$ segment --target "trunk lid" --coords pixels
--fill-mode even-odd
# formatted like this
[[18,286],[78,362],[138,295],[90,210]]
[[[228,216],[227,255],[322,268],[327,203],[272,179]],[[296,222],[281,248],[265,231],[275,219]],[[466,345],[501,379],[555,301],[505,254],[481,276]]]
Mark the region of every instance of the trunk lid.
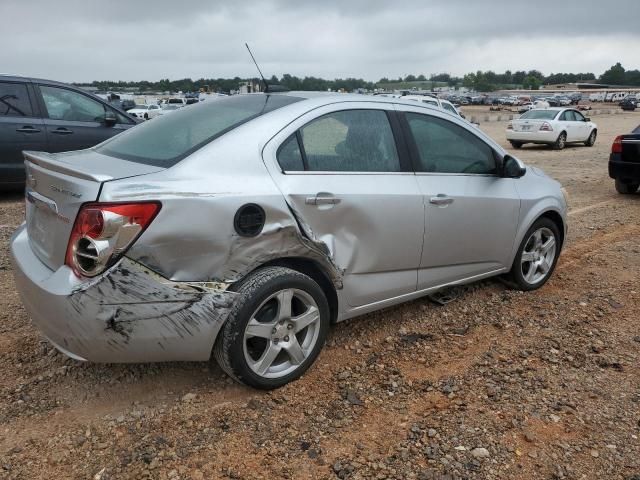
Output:
[[631,134],[623,135],[622,140],[622,147],[621,160],[625,162],[640,163],[640,133],[638,134]]
[[24,151],[26,174],[26,222],[31,248],[41,261],[54,271],[64,264],[69,236],[79,209],[85,203],[98,200],[102,184],[111,180],[147,174],[164,170],[163,168],[139,164],[99,154],[91,150],[54,154]]
[[511,121],[514,131],[535,131],[539,130],[541,125],[546,122],[549,122],[549,120],[527,119],[519,119]]

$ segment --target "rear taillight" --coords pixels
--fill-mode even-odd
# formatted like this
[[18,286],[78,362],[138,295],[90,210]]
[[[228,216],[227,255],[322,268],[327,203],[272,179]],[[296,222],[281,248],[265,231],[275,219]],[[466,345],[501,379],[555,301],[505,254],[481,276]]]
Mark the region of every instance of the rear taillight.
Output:
[[507,126],[507,130],[513,130],[513,126],[512,122],[509,122]]
[[617,136],[614,140],[613,145],[612,143],[611,153],[622,153],[623,146],[622,143],[622,136]]
[[92,203],[83,205],[77,215],[68,243],[65,262],[74,272],[78,277],[92,277],[98,275],[116,262],[135,241],[148,226],[160,210],[161,205],[157,202],[142,202],[138,203]]
[[540,126],[539,130],[542,131],[553,131],[553,129],[551,125],[547,122],[545,122]]

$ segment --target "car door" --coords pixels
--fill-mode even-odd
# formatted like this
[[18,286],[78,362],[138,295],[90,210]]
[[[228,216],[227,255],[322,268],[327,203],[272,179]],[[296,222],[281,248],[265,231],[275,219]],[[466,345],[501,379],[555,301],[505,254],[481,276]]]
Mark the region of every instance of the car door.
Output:
[[458,120],[454,121],[437,112],[425,112],[398,106],[402,111],[402,124],[406,131],[419,186],[424,196],[425,210],[424,246],[418,273],[418,290],[424,289],[498,272],[509,268],[510,257],[514,244],[520,208],[520,200],[515,187],[514,180],[500,177],[497,155],[487,141]]
[[275,137],[264,150],[264,159],[271,168],[273,177],[291,208],[312,231],[315,237],[326,244],[337,266],[344,271],[343,294],[350,306],[359,307],[416,291],[417,271],[422,248],[424,223],[424,209],[422,197],[402,143],[398,146],[399,129],[392,129],[394,111],[384,111],[378,103],[358,102],[337,104],[319,108],[301,117]]
[[571,112],[576,131],[577,136],[576,141],[580,141],[587,140],[590,134],[590,126],[587,122],[584,116],[578,111],[572,110]]
[[43,121],[38,114],[37,106],[33,101],[30,83],[23,81],[0,81],[0,184],[5,185],[15,184],[19,185],[24,183],[24,171],[23,150],[46,150],[46,136]]
[[[84,149],[91,147],[117,134],[133,125],[132,121],[107,105],[77,91],[62,86],[40,84],[38,88],[41,98],[44,114],[44,123],[47,134],[48,146],[48,151],[57,152]],[[117,118],[114,124],[108,124],[105,118],[108,112]]]
[[149,106],[149,118],[153,118],[157,116],[159,112],[160,108],[158,105],[153,105]]

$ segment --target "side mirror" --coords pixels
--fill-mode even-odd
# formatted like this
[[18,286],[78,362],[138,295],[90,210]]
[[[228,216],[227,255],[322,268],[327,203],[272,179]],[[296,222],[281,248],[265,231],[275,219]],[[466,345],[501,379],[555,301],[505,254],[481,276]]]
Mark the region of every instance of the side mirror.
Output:
[[519,178],[525,175],[526,171],[526,168],[521,166],[516,159],[509,155],[505,155],[503,159],[502,173],[502,177],[507,178]]
[[114,126],[117,122],[117,118],[113,111],[108,110],[105,112],[104,121],[105,125],[110,127]]
[[585,122],[589,122],[591,121],[590,117],[583,117],[585,118],[584,120]]

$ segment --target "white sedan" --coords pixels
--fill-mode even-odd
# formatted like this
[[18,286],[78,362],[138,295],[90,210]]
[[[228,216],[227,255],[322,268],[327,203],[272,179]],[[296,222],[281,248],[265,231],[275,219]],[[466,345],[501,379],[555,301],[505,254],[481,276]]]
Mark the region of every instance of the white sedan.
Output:
[[509,123],[506,130],[506,138],[514,148],[519,148],[525,143],[547,144],[558,150],[563,149],[567,143],[583,143],[587,146],[593,146],[596,140],[597,132],[597,125],[578,111],[572,108],[561,108],[532,109]]
[[132,109],[128,110],[127,113],[133,116],[138,118],[142,118],[146,120],[153,118],[160,114],[160,105],[137,105]]
[[183,108],[176,104],[164,104],[160,110],[159,115],[165,115],[172,112],[179,110],[181,108]]

